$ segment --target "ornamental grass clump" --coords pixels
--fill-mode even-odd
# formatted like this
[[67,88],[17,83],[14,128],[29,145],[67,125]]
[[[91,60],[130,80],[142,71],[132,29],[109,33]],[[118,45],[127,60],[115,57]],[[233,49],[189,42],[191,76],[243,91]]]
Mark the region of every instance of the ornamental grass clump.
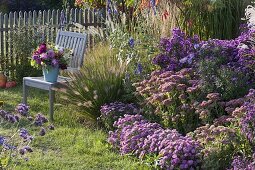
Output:
[[116,101],[121,101],[124,94],[125,94],[124,87],[124,81],[127,64],[125,61],[122,62],[117,59],[113,51],[109,48],[109,44],[102,44],[97,46],[89,53],[86,56],[84,63],[79,72],[71,73],[69,77],[73,80],[68,83],[66,90],[63,91],[64,99],[73,104],[77,105],[82,111],[84,115],[93,120],[96,120],[101,115],[100,110],[101,106],[106,103],[110,103]]

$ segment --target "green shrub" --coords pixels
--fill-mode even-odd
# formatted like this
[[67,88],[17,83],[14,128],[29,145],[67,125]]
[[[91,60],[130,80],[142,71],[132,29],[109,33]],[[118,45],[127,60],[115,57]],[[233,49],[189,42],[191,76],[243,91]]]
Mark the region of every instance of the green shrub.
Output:
[[34,68],[30,65],[30,58],[32,54],[32,52],[42,41],[42,34],[40,31],[36,31],[32,26],[26,26],[28,27],[23,27],[13,30],[13,38],[10,43],[13,45],[13,55],[15,59],[14,65],[10,65],[8,66],[10,75],[9,74],[10,78],[18,80],[16,81],[18,82],[22,82],[23,77],[28,76],[38,76],[42,75],[42,71]]
[[246,7],[250,2],[250,0],[213,0],[215,1],[209,0],[186,0],[177,3],[181,11],[179,24],[181,28],[191,35],[198,34],[201,38],[206,39],[211,38],[226,39],[230,39],[239,36],[239,27],[241,23],[241,19],[243,16],[244,11]]
[[70,74],[72,81],[69,82],[67,89],[64,93],[65,98],[70,102],[78,106],[83,110],[85,115],[94,120],[100,116],[100,107],[106,103],[108,103],[116,101],[120,101],[124,93],[124,82],[123,80],[125,76],[126,66],[126,62],[122,62],[118,61],[113,52],[109,47],[109,44],[102,44],[95,47],[86,57],[84,64],[79,73],[74,73]]

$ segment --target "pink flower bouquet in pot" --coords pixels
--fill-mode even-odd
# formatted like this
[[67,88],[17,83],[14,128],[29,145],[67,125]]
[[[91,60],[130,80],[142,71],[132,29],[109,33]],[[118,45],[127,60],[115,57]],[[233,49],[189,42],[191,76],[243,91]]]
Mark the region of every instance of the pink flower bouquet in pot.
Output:
[[52,82],[56,82],[59,73],[59,69],[63,69],[61,70],[67,69],[68,62],[70,58],[71,52],[71,51],[62,47],[50,45],[44,43],[40,45],[37,50],[33,52],[33,55],[31,61],[31,65],[35,67],[42,67],[44,78],[45,81]]

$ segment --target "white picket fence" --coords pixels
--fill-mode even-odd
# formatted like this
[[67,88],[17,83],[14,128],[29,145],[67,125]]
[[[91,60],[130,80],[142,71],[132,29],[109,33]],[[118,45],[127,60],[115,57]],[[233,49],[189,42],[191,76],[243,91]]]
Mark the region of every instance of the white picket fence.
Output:
[[[78,9],[72,9],[68,10],[53,10],[16,12],[11,12],[8,14],[4,14],[0,12],[0,71],[5,70],[8,65],[15,65],[16,62],[15,57],[15,52],[13,52],[13,45],[11,44],[13,37],[13,30],[26,27],[30,27],[32,26],[35,30],[39,28],[39,26],[41,30],[43,28],[45,33],[44,38],[45,36],[47,42],[54,42],[56,34],[59,29],[63,29],[66,24],[74,23],[78,23],[82,25],[86,28],[91,27],[100,27],[104,25],[105,11],[104,9],[84,9],[86,10]],[[92,35],[88,35],[88,40],[87,42],[88,48],[94,45],[95,41],[94,37]],[[73,27],[66,27],[70,31],[81,32],[81,29],[76,29]]]

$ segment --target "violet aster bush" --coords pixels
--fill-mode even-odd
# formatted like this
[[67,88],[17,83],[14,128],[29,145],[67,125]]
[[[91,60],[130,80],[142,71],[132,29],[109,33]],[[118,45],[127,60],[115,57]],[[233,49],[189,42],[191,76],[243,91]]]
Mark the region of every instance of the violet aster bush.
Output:
[[232,99],[244,96],[247,92],[253,85],[251,82],[254,74],[241,62],[241,60],[238,47],[244,42],[248,39],[249,35],[245,34],[233,40],[210,40],[201,42],[197,54],[197,58],[196,62],[198,67],[198,73],[202,82],[203,87],[202,91],[205,93],[209,93],[216,92],[221,93],[223,99],[226,100]]
[[169,141],[165,148],[162,149],[159,154],[163,156],[159,159],[159,164],[162,169],[194,169],[198,168],[201,162],[200,161],[200,155],[201,157],[200,150],[200,143],[194,140],[189,137],[180,137],[179,139],[175,140]]
[[[11,136],[6,136],[2,134],[0,134],[0,170],[1,168],[6,169],[8,169],[10,165],[10,162],[12,162],[12,165],[18,163],[22,161],[27,161],[27,159],[26,155],[32,152],[33,152],[33,150],[30,146],[36,136],[37,135],[32,135],[27,127],[33,126],[41,126],[41,129],[38,135],[42,136],[46,135],[47,131],[46,130],[43,126],[48,122],[47,118],[43,115],[41,114],[37,114],[34,119],[32,116],[28,116],[29,114],[29,106],[21,103],[22,104],[17,105],[15,110],[14,112],[10,111],[0,110],[0,125],[4,127],[15,125],[17,128],[13,133]],[[52,130],[54,129],[54,125],[50,125],[49,129]]]
[[122,129],[127,126],[130,126],[136,122],[142,122],[146,123],[149,121],[146,121],[142,115],[129,115],[125,114],[123,118],[121,118],[114,122],[113,127],[118,128],[114,131],[110,131],[109,134],[108,142],[114,146],[116,148],[120,148],[120,136],[122,132]]
[[157,167],[164,169],[194,169],[200,166],[201,160],[201,156],[200,151],[201,147],[199,143],[189,137],[185,137],[178,133],[176,130],[164,129],[157,123],[151,123],[143,119],[142,115],[125,115],[124,118],[121,118],[113,124],[118,128],[114,132],[110,132],[109,135],[108,141],[123,154],[130,154],[134,155],[138,157],[146,162],[151,161],[148,163],[152,166]]
[[150,135],[152,135],[155,131],[156,130],[161,128],[159,124],[155,123],[151,123],[142,121],[140,122],[135,122],[134,124],[127,126],[124,127],[120,135],[120,150],[121,154],[126,154],[131,153],[135,155],[140,155],[141,150],[139,148],[143,146],[144,144],[145,139]]
[[[152,72],[149,78],[140,82],[133,84],[136,88],[137,96],[142,98],[141,104],[146,104],[145,110],[152,115],[156,115],[154,119],[159,119],[160,123],[167,127],[176,128],[179,132],[184,133],[193,130],[201,124],[211,123],[222,116],[227,115],[231,109],[223,104],[229,100],[241,98],[247,93],[250,88],[254,87],[254,72],[242,60],[240,51],[241,45],[249,40],[252,35],[249,31],[242,34],[237,38],[232,40],[221,40],[213,39],[206,41],[199,41],[198,37],[193,38],[189,38],[182,32],[178,29],[175,29],[172,39],[162,39],[160,44],[161,48],[165,52],[154,58],[153,63],[161,66],[160,70]],[[188,57],[180,57],[186,49]],[[209,98],[213,94],[218,96],[218,98]],[[186,44],[189,48],[185,49],[181,44]],[[178,48],[176,46],[181,47],[178,52],[174,52]],[[171,57],[172,51],[175,57]],[[185,120],[193,120],[191,123]]]
[[192,64],[194,57],[195,57],[196,49],[199,43],[199,36],[189,37],[183,32],[178,28],[174,28],[172,32],[172,37],[168,38],[163,38],[160,40],[160,44],[159,46],[161,50],[161,53],[154,58],[153,57],[152,63],[161,67],[161,69],[172,70],[170,71],[177,70],[178,70],[184,66],[188,66]]
[[[242,112],[240,116],[240,122],[239,122],[241,129],[241,131],[245,137],[249,140],[249,142],[253,145],[255,144],[254,139],[255,141],[255,130],[254,126],[255,114],[255,90],[253,89],[251,89],[249,93],[246,97],[246,102],[242,105],[243,109],[241,110]],[[239,114],[234,114],[237,115]]]
[[135,104],[125,104],[121,102],[114,102],[112,103],[106,104],[102,106],[101,107],[100,112],[101,110],[101,115],[99,118],[99,119],[107,129],[112,130],[113,130],[113,126],[114,122],[118,120],[121,116],[122,117],[126,114],[133,115],[138,113],[139,111],[139,110]]
[[252,157],[239,156],[235,156],[231,164],[231,168],[228,170],[251,170],[255,169],[255,155],[254,153]]
[[161,128],[156,130],[155,131],[152,135],[149,135],[145,140],[143,146],[138,150],[142,150],[140,152],[139,158],[142,159],[146,158],[147,155],[155,154],[159,154],[160,151],[167,146],[169,141],[177,140],[177,139],[182,135],[175,130],[167,129],[166,130]]

